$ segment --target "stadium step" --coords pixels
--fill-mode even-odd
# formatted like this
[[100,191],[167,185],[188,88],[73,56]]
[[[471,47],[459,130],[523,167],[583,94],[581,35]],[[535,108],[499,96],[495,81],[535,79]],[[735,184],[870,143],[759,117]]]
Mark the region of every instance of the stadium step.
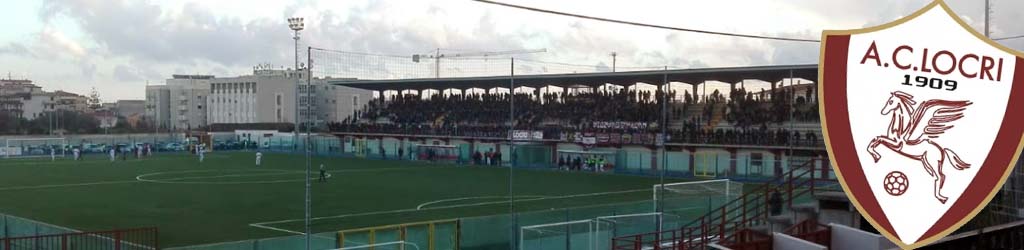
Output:
[[[836,208],[847,207],[837,203],[849,203],[845,194],[834,184],[836,180],[829,176],[822,177],[817,174],[829,166],[817,166],[813,160],[794,163],[789,172],[778,175],[774,180],[765,182],[761,188],[750,191],[742,197],[738,198],[674,231],[667,231],[615,238],[625,242],[640,239],[645,242],[644,235],[659,235],[669,233],[673,235],[683,235],[684,249],[697,248],[706,248],[711,242],[726,245],[760,244],[748,236],[752,232],[767,234],[776,233],[784,233],[798,223],[809,221],[824,225],[839,217],[846,218],[850,217],[835,212]],[[782,196],[781,204],[791,204],[778,215],[770,215],[769,198],[770,190],[779,190],[787,194]],[[730,206],[739,206],[743,212],[725,213]],[[824,223],[818,223],[818,219],[825,219]],[[814,185],[809,190],[809,185]]]
[[796,213],[792,211],[787,211],[777,215],[773,215],[768,217],[768,221],[770,222],[772,232],[780,232],[785,229],[790,227],[790,226],[794,225],[797,220],[796,217]]
[[818,200],[840,201],[845,202],[849,202],[849,198],[848,197],[844,192],[840,191],[822,191],[820,192],[816,192],[814,196]]

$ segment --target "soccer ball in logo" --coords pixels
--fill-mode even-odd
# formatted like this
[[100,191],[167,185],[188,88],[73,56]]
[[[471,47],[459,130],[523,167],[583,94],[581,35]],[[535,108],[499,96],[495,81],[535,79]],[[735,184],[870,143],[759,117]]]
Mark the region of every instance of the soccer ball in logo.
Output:
[[893,196],[899,196],[905,193],[909,185],[909,181],[906,175],[899,171],[892,171],[885,176],[884,183],[883,187],[887,193]]

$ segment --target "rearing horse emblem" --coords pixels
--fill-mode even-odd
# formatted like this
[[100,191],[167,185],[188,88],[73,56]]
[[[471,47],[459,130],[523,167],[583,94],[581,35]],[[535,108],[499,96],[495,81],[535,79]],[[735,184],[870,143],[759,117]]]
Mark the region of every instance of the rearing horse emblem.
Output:
[[941,146],[932,140],[938,138],[946,131],[954,127],[951,123],[964,117],[963,111],[972,104],[970,101],[928,100],[918,105],[910,94],[901,91],[891,92],[891,96],[881,110],[881,115],[891,115],[891,120],[887,132],[884,136],[878,136],[871,140],[867,150],[877,163],[882,157],[876,150],[879,145],[883,145],[901,155],[921,162],[928,174],[934,178],[934,197],[943,204],[949,199],[940,193],[945,181],[945,175],[942,170],[942,166],[948,162],[955,169],[962,170],[972,166],[962,160],[953,150]]

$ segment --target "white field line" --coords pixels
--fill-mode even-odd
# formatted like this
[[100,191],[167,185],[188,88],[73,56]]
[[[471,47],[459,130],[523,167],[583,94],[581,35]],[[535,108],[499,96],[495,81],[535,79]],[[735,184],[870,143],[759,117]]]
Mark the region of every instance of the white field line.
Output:
[[256,224],[248,224],[251,226],[255,227],[260,228],[277,231],[293,234],[302,235],[306,233],[301,232],[284,229],[269,226],[265,226]]
[[[509,201],[497,201],[493,202],[484,202],[433,207],[418,209],[414,208],[393,210],[338,215],[312,218],[310,220],[315,220],[334,219],[352,217],[375,215],[399,213],[408,212],[433,210],[453,208],[469,207],[489,205],[500,204],[507,204]],[[606,192],[580,194],[560,196],[552,196],[528,199],[516,200],[516,202],[524,202],[545,200],[574,198],[594,196],[650,191],[649,189],[643,188],[645,189],[640,189]],[[263,222],[257,222],[249,225],[262,225],[286,223],[304,221],[304,219],[290,219],[288,220],[269,221]]]
[[[28,190],[33,189],[59,188],[68,187],[74,187],[100,185],[119,184],[142,182],[153,182],[153,180],[139,179],[133,180],[106,181],[96,182],[75,183],[65,184],[54,184],[40,185],[22,186],[0,187],[0,191]],[[166,179],[156,180],[157,181],[169,181],[180,180],[197,179],[212,178],[235,177],[257,176],[264,175],[272,175],[270,174],[252,174],[250,175],[235,174],[231,175],[208,176],[190,177],[186,177]],[[336,173],[365,172],[388,171],[402,169],[416,169],[421,167],[414,167],[410,168],[395,168],[373,169],[364,169],[342,170],[330,171]],[[283,172],[281,173],[273,173],[276,174],[294,174],[294,172]]]
[[[32,189],[58,188],[65,187],[71,187],[88,186],[99,185],[120,184],[142,182],[151,182],[150,180],[140,179],[135,180],[113,181],[95,182],[64,184],[37,185],[31,186],[24,186],[6,187],[0,188],[0,191],[27,190]],[[202,178],[210,178],[233,177],[239,177],[244,175],[223,175],[219,176],[211,176],[201,177]],[[183,177],[184,178],[175,178],[163,180],[158,181],[170,181],[182,179],[200,179],[200,177]],[[277,174],[284,174],[282,173],[274,173]],[[261,175],[266,175],[264,174],[258,174]],[[253,176],[258,176],[256,175],[250,175]]]
[[[332,250],[349,250],[360,249],[375,248],[384,246],[395,245],[399,245],[403,246],[408,245],[412,246],[416,250],[420,250],[419,246],[413,243],[411,243],[403,241],[394,241],[396,242],[381,243],[377,243],[369,245],[359,246],[348,247],[333,249],[329,249]],[[401,248],[399,249],[403,249],[405,248]]]
[[46,185],[24,186],[4,187],[0,188],[0,191],[24,190],[35,189],[55,188],[68,187],[89,186],[96,185],[119,184],[140,182],[137,180],[124,180],[120,181],[116,181],[94,182],[83,183],[65,184],[54,184]]
[[136,177],[136,180],[141,181],[164,182],[169,182],[181,180],[208,179],[214,178],[233,177],[240,177],[263,176],[293,174],[304,173],[302,172],[281,171],[283,172],[262,173],[250,174],[241,173],[239,174],[232,174],[212,176],[200,176],[184,177],[161,179],[154,179],[142,178],[146,176],[150,176],[164,173],[157,173],[141,175]]
[[[472,197],[465,197],[439,200],[423,203],[417,206],[417,211],[427,206],[434,204],[447,202],[467,200],[484,199],[492,199],[505,198],[509,198],[509,196],[476,196]],[[515,197],[532,198],[542,198],[548,196],[532,195],[519,195]]]
[[[275,227],[260,225],[253,224],[249,224],[249,226],[271,230],[283,232],[292,234],[301,235],[305,235],[305,233],[301,232],[284,229]],[[315,237],[324,239],[335,240],[334,238],[319,236],[314,233],[311,237]]]
[[[79,161],[71,160],[71,157],[65,157],[68,159],[59,159],[55,161],[50,161],[49,159],[41,160],[10,162],[0,164],[0,166],[7,167],[19,167],[23,166],[46,167],[82,167],[78,164],[87,163],[93,164],[97,163],[103,164],[103,168],[109,166],[111,162],[109,158],[80,160]],[[129,159],[124,161],[117,159],[117,163],[129,162],[128,163],[145,161],[145,159]],[[0,162],[5,161],[0,158]],[[100,167],[98,164],[94,166]]]

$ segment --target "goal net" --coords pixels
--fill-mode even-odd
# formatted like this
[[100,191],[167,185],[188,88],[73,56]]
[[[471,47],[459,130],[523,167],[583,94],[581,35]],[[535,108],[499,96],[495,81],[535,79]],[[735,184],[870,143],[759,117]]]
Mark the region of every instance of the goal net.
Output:
[[460,157],[460,152],[458,147],[454,145],[434,145],[418,144],[414,145],[415,155],[416,159],[421,160],[440,162],[448,162],[453,163],[458,161]]
[[726,179],[711,180],[663,184],[657,184],[653,186],[653,201],[655,210],[664,213],[666,217],[683,219],[687,220],[699,217],[707,212],[741,196],[743,191],[743,183],[732,181]]
[[0,148],[0,156],[7,158],[32,157],[50,157],[51,153],[56,157],[64,157],[66,153],[70,151],[70,148],[65,138],[27,138],[25,139],[7,139],[1,150]]
[[607,239],[623,236],[634,235],[659,231],[668,228],[676,228],[681,225],[683,220],[675,215],[656,212],[646,213],[627,214],[597,217],[595,220],[595,237],[603,240],[597,241],[598,249],[611,249],[610,243]]
[[365,249],[370,250],[412,250],[429,249],[425,246],[421,247],[416,244],[404,241],[394,241],[388,242],[369,244],[365,244],[356,246],[351,246],[331,249],[334,250],[355,250],[359,249],[361,250]]
[[587,250],[596,249],[596,239],[594,233],[594,220],[580,220],[574,221],[526,226],[520,228],[520,240],[519,249],[540,250]]

